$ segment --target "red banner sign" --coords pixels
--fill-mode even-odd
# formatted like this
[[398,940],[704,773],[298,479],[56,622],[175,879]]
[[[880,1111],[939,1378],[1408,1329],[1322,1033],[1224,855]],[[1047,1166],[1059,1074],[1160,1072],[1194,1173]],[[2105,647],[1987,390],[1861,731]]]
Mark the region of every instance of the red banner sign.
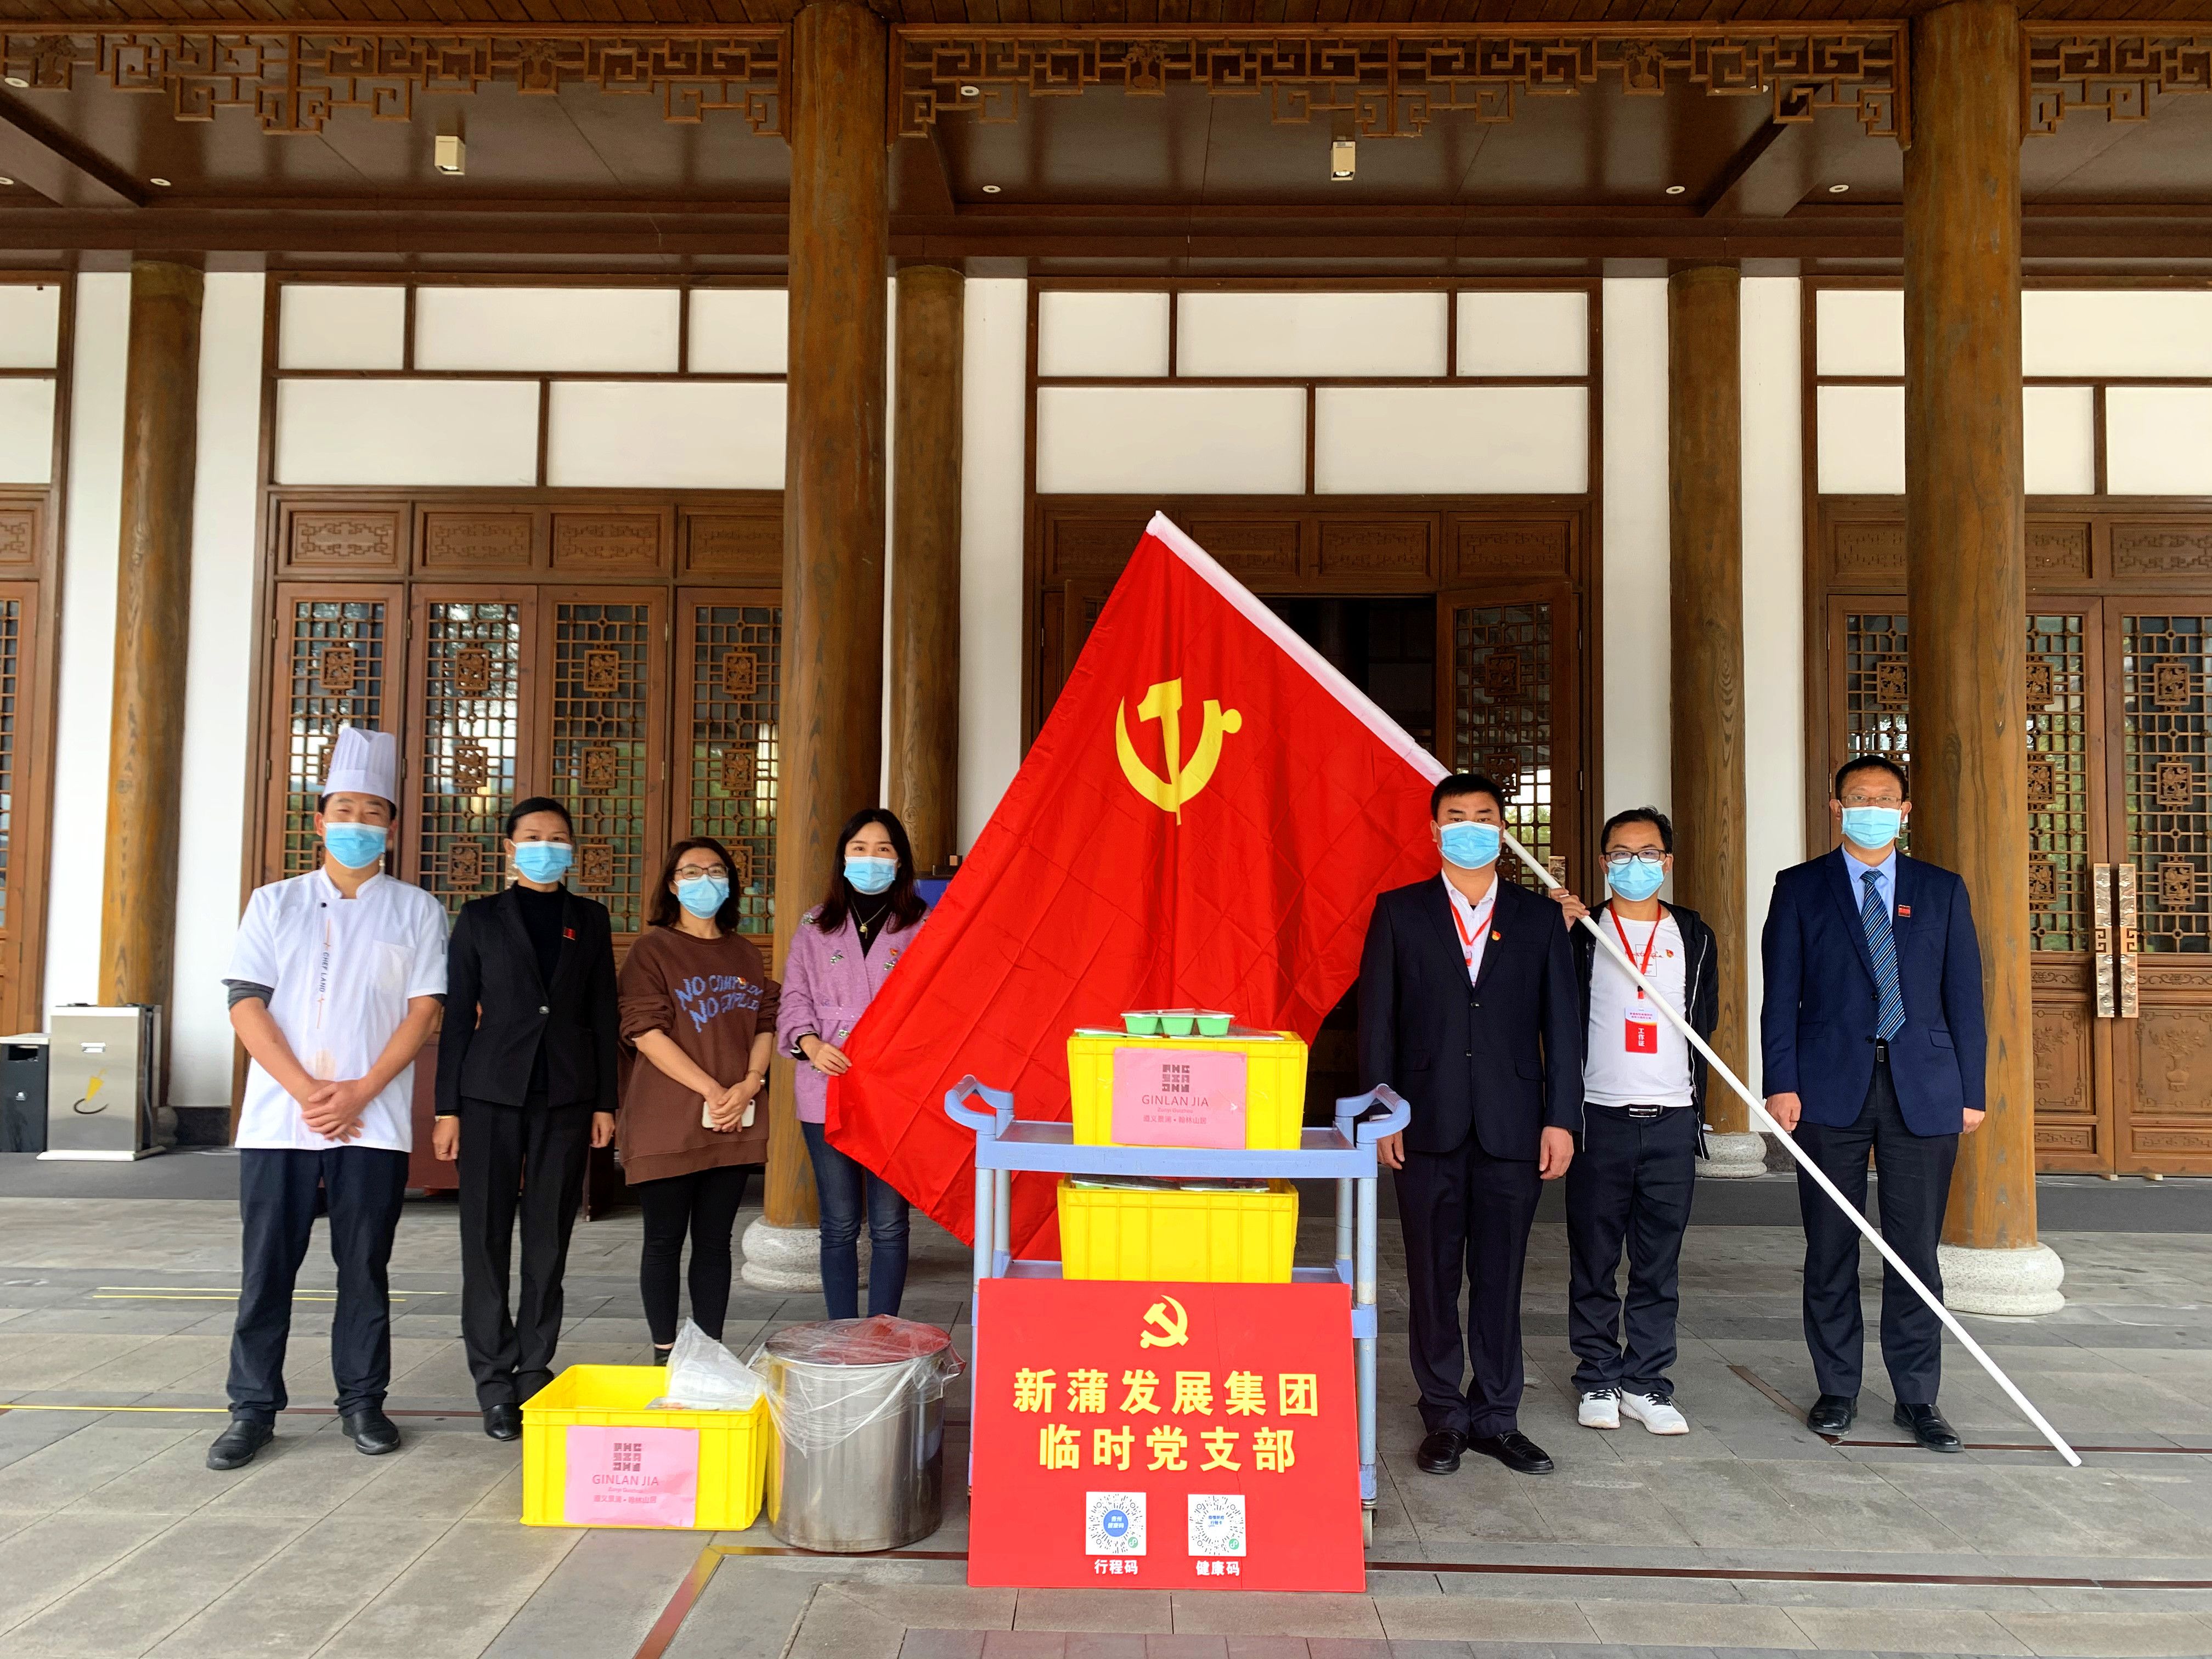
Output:
[[1348,1289],[1341,1285],[1159,1283],[988,1280],[981,1288],[975,1369],[969,1583],[975,1585],[1358,1591],[1364,1588]]

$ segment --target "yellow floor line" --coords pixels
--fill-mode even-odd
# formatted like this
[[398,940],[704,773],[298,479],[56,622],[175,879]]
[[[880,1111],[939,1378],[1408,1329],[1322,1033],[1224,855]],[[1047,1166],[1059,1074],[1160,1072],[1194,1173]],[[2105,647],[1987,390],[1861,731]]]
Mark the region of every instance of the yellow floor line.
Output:
[[230,1414],[228,1407],[153,1407],[132,1406],[64,1405],[0,1402],[0,1411],[52,1411],[95,1413],[124,1413],[204,1414]]

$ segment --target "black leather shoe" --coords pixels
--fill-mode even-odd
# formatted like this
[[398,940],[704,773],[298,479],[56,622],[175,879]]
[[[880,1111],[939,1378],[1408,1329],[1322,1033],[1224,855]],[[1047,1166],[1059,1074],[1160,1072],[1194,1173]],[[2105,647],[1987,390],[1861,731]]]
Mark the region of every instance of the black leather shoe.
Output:
[[1519,1431],[1512,1431],[1501,1435],[1471,1437],[1467,1443],[1469,1449],[1492,1457],[1517,1473],[1530,1474],[1550,1473],[1556,1468],[1552,1458]]
[[342,1415],[341,1428],[362,1454],[372,1455],[383,1455],[398,1449],[401,1443],[398,1429],[380,1408],[369,1408]]
[[482,1413],[484,1432],[494,1440],[511,1442],[521,1437],[523,1431],[523,1417],[520,1407],[511,1402],[486,1407]]
[[241,1417],[234,1417],[226,1429],[212,1442],[205,1462],[210,1470],[227,1471],[244,1467],[273,1439],[273,1430],[269,1425]]
[[1820,1394],[1807,1418],[1808,1425],[1817,1433],[1838,1437],[1847,1432],[1856,1420],[1856,1396]]
[[1933,1404],[1914,1405],[1898,1403],[1892,1416],[1895,1425],[1911,1432],[1919,1446],[1938,1453],[1959,1453],[1964,1449],[1961,1439]]
[[1457,1430],[1443,1429],[1429,1433],[1421,1443],[1416,1455],[1417,1467],[1425,1474],[1443,1474],[1455,1472],[1459,1468],[1462,1452],[1468,1443],[1467,1437]]

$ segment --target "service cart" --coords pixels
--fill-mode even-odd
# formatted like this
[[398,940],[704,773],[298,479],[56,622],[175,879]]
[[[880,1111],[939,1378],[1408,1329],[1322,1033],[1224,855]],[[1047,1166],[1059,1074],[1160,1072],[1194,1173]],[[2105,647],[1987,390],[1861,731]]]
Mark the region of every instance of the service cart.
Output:
[[1352,1289],[1351,1334],[1354,1347],[1363,1534],[1370,1536],[1376,1495],[1376,1141],[1408,1126],[1410,1108],[1387,1086],[1339,1101],[1334,1127],[1304,1129],[1296,1149],[1211,1149],[1076,1144],[1070,1122],[1018,1121],[1012,1092],[985,1086],[970,1075],[948,1091],[944,1105],[950,1118],[976,1133],[973,1279],[978,1285],[991,1278],[1059,1279],[1060,1261],[1013,1259],[1011,1253],[1011,1180],[1016,1170],[1057,1175],[1334,1181],[1335,1188],[1335,1258],[1331,1267],[1292,1267],[1292,1283],[1344,1283]]

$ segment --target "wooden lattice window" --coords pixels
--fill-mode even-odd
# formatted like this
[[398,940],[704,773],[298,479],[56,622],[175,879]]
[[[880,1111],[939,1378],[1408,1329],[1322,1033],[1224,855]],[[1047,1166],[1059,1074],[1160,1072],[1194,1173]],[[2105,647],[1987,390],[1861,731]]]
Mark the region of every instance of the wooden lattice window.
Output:
[[689,835],[713,836],[726,844],[739,867],[732,876],[740,900],[740,928],[750,934],[767,936],[774,927],[775,842],[780,769],[779,709],[781,607],[763,599],[757,603],[685,601],[690,704],[683,712],[688,722]]
[[[1553,686],[1553,605],[1538,600],[1492,605],[1455,604],[1451,606],[1451,694],[1453,702],[1454,770],[1486,773],[1504,789],[1506,827],[1540,861],[1550,859],[1555,852]],[[1519,881],[1535,883],[1516,860],[1505,860],[1499,866]]]
[[643,924],[642,888],[658,869],[649,866],[663,849],[648,844],[651,827],[655,681],[653,645],[659,629],[654,604],[640,597],[561,599],[553,604],[550,720],[550,775],[553,789],[572,812],[579,848],[576,886],[608,907],[617,935],[635,934]]
[[1909,679],[1906,667],[1909,632],[1906,615],[1900,613],[1853,613],[1845,617],[1843,687],[1846,758],[1880,754],[1904,764],[1908,763],[1907,713]]
[[279,603],[288,639],[279,715],[283,798],[276,875],[282,879],[303,873],[319,865],[322,850],[313,823],[330,744],[343,725],[390,729],[388,702],[391,604],[385,597],[291,594]]
[[2122,620],[2124,794],[2129,858],[2140,867],[2141,947],[2145,952],[2212,954],[2212,915],[2202,900],[2212,872],[2212,807],[2205,793],[2212,775],[2212,731],[2204,690],[2212,615],[2123,616]]
[[[2033,783],[2047,777],[2047,791],[2032,787],[2029,819],[2031,933],[2033,949],[2075,952],[2089,949],[2090,779],[2088,763],[2090,702],[2081,614],[2033,615],[2028,621],[2026,725]],[[2047,866],[2048,876],[2036,874],[2037,865]]]
[[419,881],[455,914],[465,900],[498,889],[506,876],[500,846],[506,813],[515,799],[518,775],[525,767],[521,680],[526,649],[523,605],[515,601],[431,599],[419,602],[422,678],[418,731]]
[[0,928],[9,924],[8,905],[11,851],[15,830],[13,809],[16,789],[21,708],[20,684],[22,601],[11,598],[0,602]]

